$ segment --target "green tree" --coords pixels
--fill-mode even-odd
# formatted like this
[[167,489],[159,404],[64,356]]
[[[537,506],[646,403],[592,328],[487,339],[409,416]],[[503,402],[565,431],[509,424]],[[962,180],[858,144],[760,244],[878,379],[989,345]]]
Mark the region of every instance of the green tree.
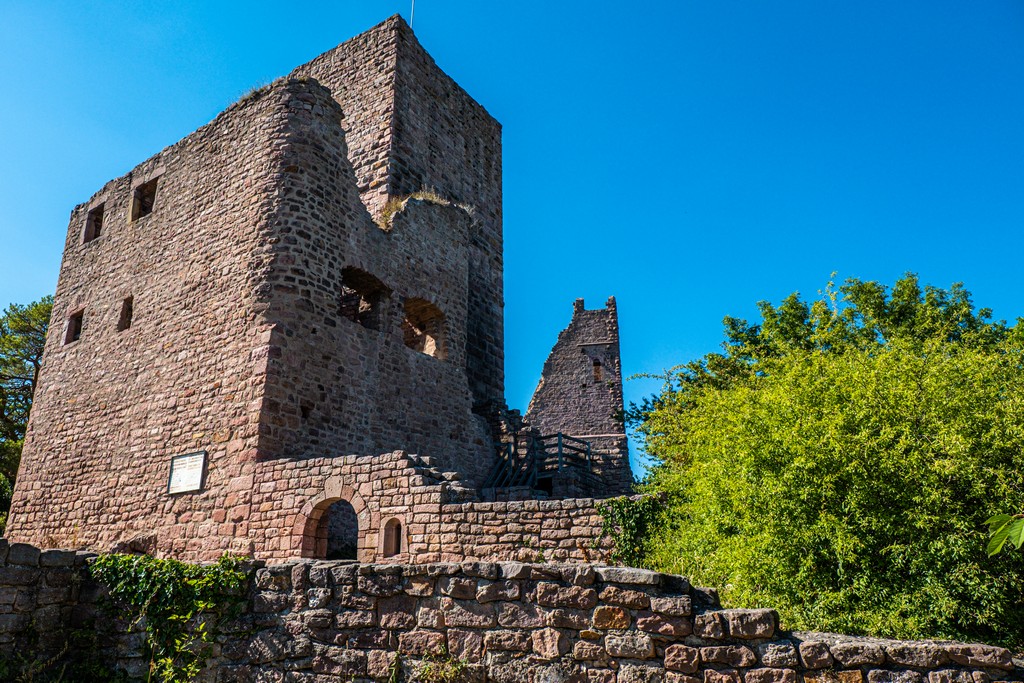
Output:
[[777,306],[760,303],[761,324],[727,317],[725,350],[667,372],[664,391],[630,410],[631,422],[658,463],[648,478],[647,489],[662,493],[667,503],[646,544],[646,565],[687,575],[694,581],[721,587],[727,604],[778,607],[788,627],[899,637],[943,637],[976,639],[1016,646],[1024,645],[1024,557],[1019,552],[988,558],[986,521],[995,511],[1024,510],[1024,325],[992,322],[990,310],[976,310],[961,284],[947,290],[920,286],[915,275],[906,275],[891,287],[853,279],[808,304],[794,294]]
[[4,525],[9,508],[33,396],[41,363],[46,334],[52,309],[52,297],[48,297],[24,306],[12,303],[0,317],[0,532]]

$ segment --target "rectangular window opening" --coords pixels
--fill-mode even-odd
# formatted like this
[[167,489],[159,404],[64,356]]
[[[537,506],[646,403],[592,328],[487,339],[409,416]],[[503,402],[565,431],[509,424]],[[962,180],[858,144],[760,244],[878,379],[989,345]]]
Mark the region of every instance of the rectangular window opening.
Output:
[[84,310],[74,313],[69,316],[64,340],[65,345],[79,340],[82,334],[84,318]]
[[439,359],[443,359],[445,354],[444,343],[444,317],[442,313],[436,306],[429,302],[418,298],[410,298],[405,301],[405,316],[402,327],[404,344],[409,348]]
[[100,204],[88,212],[86,222],[85,231],[83,239],[83,243],[91,242],[101,236],[103,225],[104,209],[104,205]]
[[155,204],[157,188],[159,178],[155,178],[135,188],[133,196],[131,216],[133,221],[148,215],[152,213]]
[[370,274],[352,267],[345,267],[342,272],[342,280],[339,305],[339,312],[341,316],[369,329],[380,330],[382,326],[382,311],[389,292],[388,288],[375,277]]
[[133,315],[133,297],[128,297],[123,300],[117,328],[119,331],[123,331],[131,327]]

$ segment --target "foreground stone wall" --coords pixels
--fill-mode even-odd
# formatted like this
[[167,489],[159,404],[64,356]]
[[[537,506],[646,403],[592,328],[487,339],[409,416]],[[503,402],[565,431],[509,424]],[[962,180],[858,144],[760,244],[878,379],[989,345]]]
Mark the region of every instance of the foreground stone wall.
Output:
[[[602,566],[507,563],[388,565],[304,561],[257,568],[247,596],[245,613],[226,630],[206,678],[211,681],[299,681],[312,683],[388,681],[397,669],[412,681],[428,660],[444,659],[443,651],[467,664],[464,681],[506,683],[798,683],[937,683],[980,683],[1021,680],[1024,674],[1005,649],[991,646],[927,641],[907,642],[781,631],[774,610],[720,609],[714,591],[691,587],[683,578],[635,569]],[[84,576],[85,554],[37,549],[0,540],[0,655],[27,651],[28,630],[37,632],[43,655],[58,652],[73,628],[90,625],[102,634],[103,657],[136,676],[146,670],[137,635],[127,634],[95,608],[100,591]]]

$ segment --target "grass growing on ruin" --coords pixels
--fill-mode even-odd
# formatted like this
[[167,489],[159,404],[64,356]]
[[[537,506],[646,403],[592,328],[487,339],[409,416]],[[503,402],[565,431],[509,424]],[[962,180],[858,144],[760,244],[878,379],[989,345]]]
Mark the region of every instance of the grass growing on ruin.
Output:
[[456,206],[472,214],[474,210],[471,206],[454,202],[441,195],[434,188],[424,188],[420,190],[406,195],[390,197],[382,209],[378,224],[384,231],[389,231],[392,226],[394,216],[404,210],[409,200],[418,200],[442,206]]
[[468,667],[466,662],[450,654],[446,649],[442,649],[439,653],[427,655],[424,660],[414,671],[412,681],[416,683],[461,683],[467,680],[468,672]]
[[199,675],[212,652],[212,646],[220,625],[237,613],[248,577],[240,558],[225,555],[213,565],[197,565],[140,555],[111,554],[98,557],[90,566],[89,571],[94,579],[108,588],[111,600],[108,606],[117,615],[128,620],[132,626],[142,625],[146,634],[146,643],[150,656],[149,680],[167,683],[193,680]]

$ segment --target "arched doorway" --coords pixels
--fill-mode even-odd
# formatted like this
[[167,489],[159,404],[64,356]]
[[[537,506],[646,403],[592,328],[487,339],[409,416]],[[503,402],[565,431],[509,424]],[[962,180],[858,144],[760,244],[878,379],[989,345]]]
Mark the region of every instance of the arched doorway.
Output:
[[376,517],[371,514],[361,496],[339,477],[331,477],[325,482],[323,490],[304,505],[296,519],[294,529],[295,548],[301,557],[320,559],[355,559],[365,562],[373,561],[374,555],[373,538],[367,538],[367,534],[373,535],[377,525]]
[[342,498],[328,506],[322,515],[320,523],[325,528],[317,534],[320,538],[326,538],[325,559],[330,560],[356,560],[357,556],[359,536],[358,519],[352,504]]

